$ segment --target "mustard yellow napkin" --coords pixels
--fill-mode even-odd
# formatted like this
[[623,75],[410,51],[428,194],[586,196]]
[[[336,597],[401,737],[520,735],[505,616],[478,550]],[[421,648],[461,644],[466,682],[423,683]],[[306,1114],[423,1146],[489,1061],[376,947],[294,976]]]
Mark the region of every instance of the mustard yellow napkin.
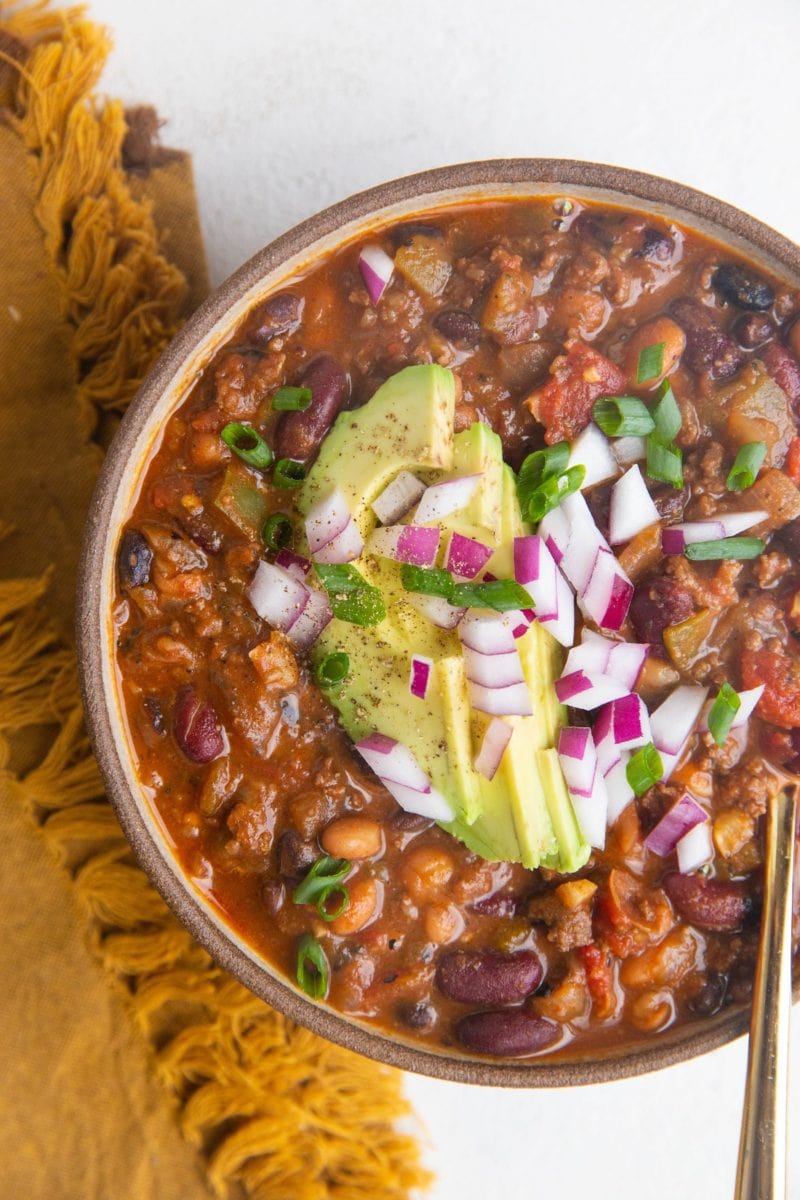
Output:
[[102,791],[81,718],[70,632],[81,528],[101,457],[121,411],[150,364],[208,287],[188,158],[155,145],[156,117],[147,109],[125,117],[118,103],[100,103],[92,93],[108,48],[105,36],[77,10],[0,3],[0,838],[3,848],[0,888],[0,1195],[69,1200],[183,1200],[215,1194],[273,1200],[402,1200],[425,1179],[415,1141],[394,1128],[405,1108],[397,1076],[295,1028],[218,970],[174,919],[135,866]]

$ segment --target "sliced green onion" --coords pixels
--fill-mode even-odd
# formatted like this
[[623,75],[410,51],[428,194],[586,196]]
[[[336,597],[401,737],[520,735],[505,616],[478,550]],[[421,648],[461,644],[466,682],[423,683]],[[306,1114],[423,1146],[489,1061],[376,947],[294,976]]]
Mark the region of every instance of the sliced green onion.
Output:
[[315,568],[317,575],[329,594],[333,615],[337,618],[359,626],[371,626],[379,623],[386,618],[386,610],[382,595],[378,589],[367,582],[357,569],[350,564],[326,564],[316,563]]
[[687,545],[684,552],[687,558],[694,561],[709,561],[733,559],[738,560],[755,559],[761,555],[765,547],[765,543],[761,538],[744,536],[724,539],[697,542]]
[[293,488],[302,484],[305,479],[305,464],[297,460],[285,458],[277,461],[273,471],[272,481],[274,486],[285,488]]
[[454,582],[450,572],[442,568],[426,568],[404,563],[401,572],[402,584],[406,591],[439,597],[449,601],[453,595]]
[[349,673],[350,665],[349,655],[345,652],[335,652],[326,655],[316,667],[316,677],[321,686],[328,688],[335,687],[343,683]]
[[324,855],[315,861],[302,881],[294,891],[292,895],[293,902],[297,904],[314,903],[324,891],[334,885],[340,884],[350,871],[352,865],[349,860],[334,858],[328,855]]
[[[323,920],[329,923],[335,920],[349,908],[350,902],[349,890],[340,884],[334,884],[325,888],[319,895],[316,902],[317,912]],[[339,893],[342,898],[338,907],[332,911],[327,907],[330,897]]]
[[724,746],[736,715],[741,705],[741,700],[738,694],[726,681],[722,686],[709,711],[707,721],[709,730],[718,746]]
[[562,441],[552,446],[529,454],[522,463],[519,473],[519,481],[529,484],[535,488],[544,480],[561,475],[567,468],[570,455],[570,446],[568,441]]
[[312,998],[319,999],[324,998],[327,993],[329,984],[329,968],[327,959],[320,943],[312,935],[303,935],[298,944],[296,974],[297,981],[304,992]]
[[501,612],[534,607],[532,598],[523,586],[512,580],[495,580],[481,583],[470,582],[453,585],[451,602],[458,607],[471,607],[488,608]]
[[682,450],[674,445],[666,445],[659,441],[655,435],[651,433],[646,440],[646,473],[650,478],[668,483],[677,489],[683,488]]
[[637,365],[637,383],[644,383],[659,377],[663,370],[663,359],[666,343],[662,342],[643,348],[639,355]]
[[240,458],[251,467],[262,469],[269,467],[274,457],[271,449],[259,433],[251,426],[243,423],[233,422],[224,426],[220,434],[222,440]]
[[277,550],[286,548],[292,545],[294,538],[294,530],[290,519],[284,514],[277,513],[271,515],[264,524],[262,532],[263,541],[270,549]]
[[652,742],[638,749],[630,759],[626,767],[626,776],[629,784],[636,796],[641,796],[661,778],[664,769],[660,754]]
[[273,398],[272,406],[275,411],[305,411],[310,405],[312,401],[312,392],[310,388],[302,387],[285,386],[278,389]]
[[528,495],[520,488],[520,502],[524,518],[532,523],[538,523],[548,513],[557,507],[565,497],[579,490],[585,477],[586,468],[583,464],[569,468],[563,475],[546,479],[533,491]]
[[593,407],[592,415],[594,421],[605,434],[612,437],[631,436],[645,436],[655,430],[655,422],[643,401],[635,397],[604,397],[597,400]]
[[727,477],[726,484],[729,490],[737,492],[745,490],[753,485],[766,456],[768,447],[765,442],[750,442],[741,446]]
[[682,415],[678,404],[668,380],[664,380],[657,393],[657,402],[652,411],[652,416],[655,426],[654,432],[657,439],[663,444],[671,443],[677,435],[682,426]]

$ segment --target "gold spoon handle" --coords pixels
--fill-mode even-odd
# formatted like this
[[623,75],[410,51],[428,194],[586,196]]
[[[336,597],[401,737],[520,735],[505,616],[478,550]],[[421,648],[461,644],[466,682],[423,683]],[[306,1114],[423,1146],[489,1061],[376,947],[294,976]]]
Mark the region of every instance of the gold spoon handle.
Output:
[[789,1041],[792,984],[791,961],[792,883],[797,801],[795,788],[771,801],[767,818],[765,877],[762,920],[753,996],[746,1085],[734,1200],[784,1200],[787,1195],[787,1120]]

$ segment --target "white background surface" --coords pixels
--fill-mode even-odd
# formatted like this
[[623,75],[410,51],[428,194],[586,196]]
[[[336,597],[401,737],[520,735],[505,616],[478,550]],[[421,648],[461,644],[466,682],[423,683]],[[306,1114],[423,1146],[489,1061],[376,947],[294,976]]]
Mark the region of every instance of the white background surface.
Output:
[[[192,151],[213,281],[218,282],[257,249],[298,220],[360,188],[418,169],[473,158],[534,155],[589,158],[665,174],[733,201],[800,241],[797,54],[800,47],[800,4],[795,0],[601,0],[401,0],[289,0],[90,0],[91,13],[112,26],[117,44],[103,86],[128,102],[151,101],[168,120],[165,141]],[[690,1064],[637,1080],[561,1092],[506,1092],[468,1088],[408,1077],[408,1092],[428,1130],[429,1160],[439,1177],[434,1200],[484,1200],[545,1196],[624,1200],[728,1200],[732,1196],[745,1052],[742,1042]],[[800,1122],[800,1021],[796,1013],[793,1063],[796,1082],[790,1129]],[[800,1153],[794,1154],[792,1197],[800,1196]]]

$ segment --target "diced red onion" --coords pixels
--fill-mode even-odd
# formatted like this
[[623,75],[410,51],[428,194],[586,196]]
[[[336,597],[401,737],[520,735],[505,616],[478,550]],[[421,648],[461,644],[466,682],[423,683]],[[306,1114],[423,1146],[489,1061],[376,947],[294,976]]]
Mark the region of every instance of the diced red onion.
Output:
[[593,735],[597,743],[610,738],[619,750],[633,749],[646,745],[652,738],[648,711],[641,697],[634,693],[612,701],[600,711],[593,727]]
[[307,605],[311,590],[286,570],[278,565],[260,561],[252,581],[246,591],[246,595],[260,617],[279,630],[287,631],[298,619]]
[[479,541],[465,536],[457,532],[452,532],[446,556],[445,565],[446,569],[459,579],[466,580],[474,579],[481,571],[492,556],[493,552],[492,548]]
[[516,650],[512,623],[509,619],[509,614],[498,614],[494,616],[482,616],[469,612],[459,624],[459,636],[463,645],[484,655],[493,655],[506,654]]
[[611,554],[610,548],[597,527],[584,498],[581,493],[573,493],[565,498],[561,506],[569,523],[570,530],[569,539],[559,564],[561,569],[580,597],[589,585],[596,563],[599,551],[604,550]]
[[560,702],[581,710],[590,711],[625,694],[627,690],[624,685],[607,676],[586,673],[582,671],[577,671],[560,678],[555,684],[556,693]]
[[626,466],[632,463],[640,461],[646,458],[646,442],[644,437],[632,436],[626,436],[614,439],[612,446],[613,453],[621,466]]
[[287,549],[279,549],[274,562],[302,581],[309,572],[312,564],[310,560]]
[[494,716],[532,716],[531,700],[527,684],[523,682],[505,687],[488,687],[470,682],[468,686],[471,706],[478,711]]
[[430,780],[418,764],[411,751],[403,744],[388,736],[375,732],[355,743],[355,747],[374,772],[384,782],[396,783],[418,792],[427,792],[430,788]]
[[[739,692],[740,706],[734,716],[731,726],[731,730],[742,727],[747,723],[764,691],[765,685],[761,684],[752,689]],[[708,731],[708,723],[707,719],[713,702],[708,701],[704,706],[700,728],[704,732]]]
[[475,769],[485,778],[491,782],[499,767],[506,749],[514,732],[514,728],[501,718],[493,718],[488,724],[485,730],[480,750],[474,761]]
[[707,813],[688,792],[684,792],[669,808],[644,840],[644,846],[650,851],[662,857],[667,857],[675,848],[680,840],[697,825],[707,820]]
[[327,593],[314,588],[310,588],[307,604],[297,619],[286,632],[292,643],[300,649],[306,649],[314,643],[332,619],[332,610]]
[[628,751],[622,751],[619,758],[603,775],[608,797],[608,825],[612,826],[634,797],[634,792],[627,779],[627,767],[632,754]]
[[433,663],[430,658],[414,655],[411,660],[409,687],[411,694],[420,699],[424,699],[428,689]]
[[661,518],[649,492],[638,465],[633,465],[614,485],[611,492],[609,520],[609,540],[612,546],[627,542],[637,534]]
[[346,528],[339,534],[314,554],[315,561],[325,564],[342,564],[350,562],[359,557],[364,549],[364,540],[354,519],[351,518]]
[[401,471],[372,503],[371,507],[382,524],[390,525],[398,521],[417,504],[425,491],[425,484],[408,471]]
[[415,522],[421,525],[437,522],[453,513],[462,509],[468,504],[482,480],[482,473],[478,473],[449,479],[441,483],[426,488],[415,513]]
[[633,690],[646,660],[649,648],[648,644],[635,643],[609,638],[584,628],[581,643],[570,650],[564,669],[564,675],[580,669],[592,673],[608,675],[625,685],[628,692]]
[[619,474],[619,466],[608,440],[598,427],[591,421],[572,443],[569,461],[569,467],[581,465],[585,466],[585,475],[581,488],[585,490]]
[[594,848],[602,850],[605,846],[609,801],[606,783],[598,770],[595,776],[590,794],[586,796],[574,793],[570,789],[570,799],[584,839]]
[[697,722],[707,695],[707,689],[696,685],[679,685],[651,715],[650,720],[653,743],[661,754],[664,771],[661,778],[665,780],[670,777],[689,738]]
[[442,629],[455,629],[467,610],[464,608],[452,606],[442,597],[425,595],[418,593],[407,593],[404,598],[433,624]]
[[620,629],[627,616],[634,593],[634,586],[611,551],[601,548],[597,552],[589,580],[584,589],[579,591],[579,603],[582,609],[599,627],[614,630]]
[[448,803],[442,794],[430,786],[424,791],[418,791],[414,789],[392,781],[383,779],[383,784],[403,810],[412,813],[419,815],[433,821],[446,822],[452,821],[454,815]]
[[371,536],[366,547],[368,553],[375,554],[401,562],[426,567],[432,566],[436,559],[440,536],[440,532],[437,528],[409,525],[393,525],[376,529]]
[[744,532],[767,518],[768,514],[762,510],[719,514],[706,520],[677,524],[662,530],[662,551],[669,555],[683,553],[687,545],[702,541],[713,541],[735,536]]
[[570,792],[578,795],[587,796],[591,795],[593,783],[598,771],[597,754],[591,730],[587,727],[572,727],[563,727],[559,734],[558,754],[562,769]]
[[487,654],[481,653],[465,645],[462,650],[467,678],[471,682],[487,688],[503,688],[524,683],[525,678],[520,659],[515,647],[511,652],[499,654]]
[[394,262],[379,245],[371,244],[363,247],[359,253],[358,264],[364,283],[373,304],[377,305],[394,272]]
[[560,564],[569,542],[570,534],[570,526],[562,507],[561,505],[547,513],[538,526],[538,535],[543,539],[556,563]]
[[679,872],[687,874],[712,861],[714,856],[714,849],[710,822],[707,820],[701,824],[696,824],[678,843],[676,848]]
[[339,564],[351,561],[363,552],[364,541],[347,505],[346,501],[339,489],[335,489],[329,496],[316,503],[309,512],[305,522],[306,533],[312,558],[326,564]]
[[551,552],[541,535],[514,538],[515,579],[529,591],[535,605],[534,615],[542,626],[563,645],[570,646],[574,637],[574,598],[568,584],[558,568]]

